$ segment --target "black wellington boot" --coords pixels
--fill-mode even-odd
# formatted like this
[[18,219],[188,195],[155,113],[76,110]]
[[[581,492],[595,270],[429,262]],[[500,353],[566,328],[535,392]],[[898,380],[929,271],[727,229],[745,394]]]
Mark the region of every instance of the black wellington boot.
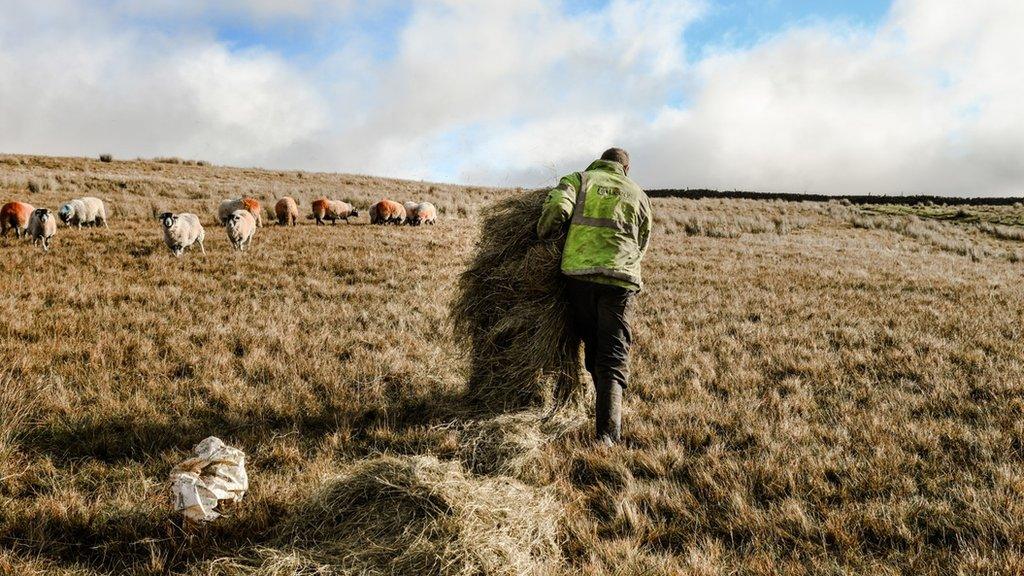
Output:
[[622,389],[615,381],[605,381],[596,385],[596,405],[595,409],[596,435],[599,443],[607,445],[618,443],[621,436],[621,423]]

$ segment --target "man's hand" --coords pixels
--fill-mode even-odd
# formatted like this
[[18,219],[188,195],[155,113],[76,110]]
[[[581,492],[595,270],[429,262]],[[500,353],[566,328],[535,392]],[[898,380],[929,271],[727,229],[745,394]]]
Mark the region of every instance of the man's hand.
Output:
[[553,240],[563,235],[567,224],[571,220],[581,179],[579,172],[562,178],[558,186],[550,191],[545,201],[541,216],[537,224],[537,236],[543,240]]

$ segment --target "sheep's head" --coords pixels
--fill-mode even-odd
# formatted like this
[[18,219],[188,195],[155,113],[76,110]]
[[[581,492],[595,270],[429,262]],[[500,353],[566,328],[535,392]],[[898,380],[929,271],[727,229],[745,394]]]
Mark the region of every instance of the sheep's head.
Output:
[[359,211],[358,209],[353,208],[353,209],[351,212],[351,217],[353,217],[357,218],[360,216]]
[[227,224],[230,226],[236,227],[244,218],[245,211],[234,211],[227,219]]
[[174,226],[178,219],[178,216],[168,212],[160,214],[159,218],[164,228],[169,229]]
[[74,213],[74,208],[70,203],[62,206],[59,211],[58,215],[62,222],[66,224],[70,221]]
[[49,209],[43,208],[34,210],[34,213],[39,220],[39,221],[44,223],[51,217],[51,213]]

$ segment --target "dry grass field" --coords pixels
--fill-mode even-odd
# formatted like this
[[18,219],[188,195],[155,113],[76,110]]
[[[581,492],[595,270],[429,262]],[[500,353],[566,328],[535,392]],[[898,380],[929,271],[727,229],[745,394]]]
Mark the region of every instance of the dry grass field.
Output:
[[[624,417],[625,444],[608,450],[592,447],[589,419],[571,408],[544,422],[538,412],[507,413],[480,411],[462,397],[470,361],[451,332],[447,309],[459,274],[472,251],[482,209],[509,192],[340,175],[248,170],[156,162],[2,156],[0,162],[2,196],[56,209],[62,200],[92,194],[108,200],[112,214],[109,229],[60,229],[49,254],[13,238],[0,239],[0,573],[77,575],[124,574],[620,574],[1018,574],[1024,572],[1024,227],[1024,207],[921,209],[747,201],[655,200],[656,230],[644,272],[648,285],[638,302],[632,379]],[[245,193],[265,203],[289,193],[306,213],[311,199],[324,194],[364,207],[382,196],[433,201],[442,213],[437,227],[377,227],[359,223],[259,229],[251,253],[234,253],[212,217],[219,200]],[[202,527],[186,527],[171,509],[166,475],[199,440],[214,434],[247,452],[252,491],[224,517]],[[207,255],[169,256],[154,216],[164,210],[195,211],[207,227]]]

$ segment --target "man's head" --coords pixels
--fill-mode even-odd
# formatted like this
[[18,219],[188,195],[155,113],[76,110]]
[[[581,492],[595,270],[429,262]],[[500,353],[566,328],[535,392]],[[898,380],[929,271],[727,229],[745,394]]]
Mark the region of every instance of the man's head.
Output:
[[630,166],[630,161],[628,153],[624,150],[620,148],[611,148],[602,153],[601,160],[611,161],[616,162],[622,165],[625,172],[628,173]]

